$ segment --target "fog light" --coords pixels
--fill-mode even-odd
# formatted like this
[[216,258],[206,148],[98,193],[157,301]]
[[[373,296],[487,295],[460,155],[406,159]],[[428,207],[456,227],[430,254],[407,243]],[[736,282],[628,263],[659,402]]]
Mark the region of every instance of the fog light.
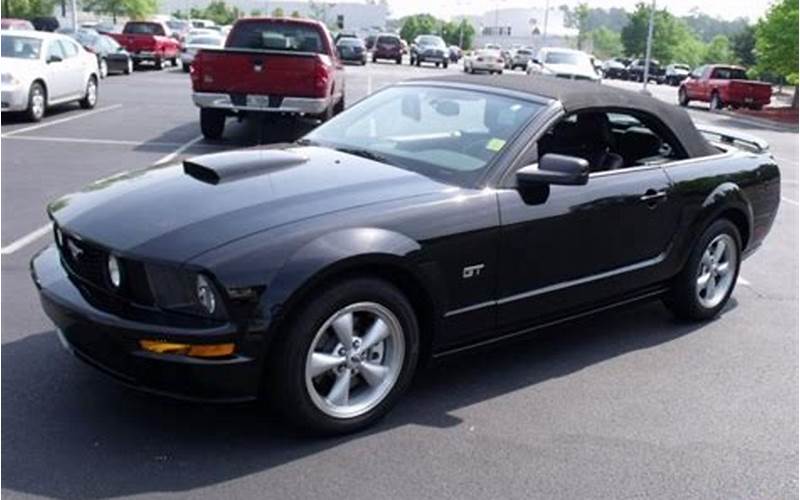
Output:
[[235,350],[235,344],[231,343],[215,344],[190,344],[169,342],[154,340],[140,340],[139,344],[141,348],[147,351],[159,354],[174,354],[191,356],[196,357],[219,357],[232,355]]
[[213,314],[216,309],[216,297],[212,286],[208,280],[202,275],[198,275],[196,283],[196,293],[197,299],[201,306],[205,309],[208,314]]
[[109,279],[111,283],[115,288],[119,288],[121,281],[121,276],[119,264],[118,260],[114,255],[109,255],[107,266]]

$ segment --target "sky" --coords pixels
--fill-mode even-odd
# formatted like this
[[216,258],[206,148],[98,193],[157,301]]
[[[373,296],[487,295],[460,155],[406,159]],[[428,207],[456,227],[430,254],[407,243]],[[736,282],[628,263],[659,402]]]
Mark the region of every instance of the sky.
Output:
[[[546,0],[389,0],[391,18],[418,13],[429,13],[444,19],[461,13],[475,15],[499,8],[510,7],[544,7]],[[676,15],[686,15],[695,7],[702,12],[712,16],[729,20],[739,17],[747,17],[754,21],[764,14],[769,6],[771,0],[657,0],[657,8],[667,7],[670,12]],[[599,7],[603,8],[620,7],[630,11],[640,0],[585,0],[590,7]],[[550,0],[550,5],[554,7],[565,4],[575,7],[581,0]]]

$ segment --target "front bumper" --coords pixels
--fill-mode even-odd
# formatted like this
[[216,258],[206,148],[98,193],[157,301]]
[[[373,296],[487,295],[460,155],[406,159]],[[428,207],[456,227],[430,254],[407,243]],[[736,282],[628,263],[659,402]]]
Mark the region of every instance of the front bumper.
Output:
[[471,63],[471,68],[477,71],[501,71],[506,68],[503,62],[478,61],[476,60]]
[[162,59],[163,54],[158,52],[144,51],[139,51],[141,52],[131,53],[131,57],[134,62],[152,62],[157,61]]
[[[207,323],[200,319],[198,326],[191,326],[185,316],[179,321],[170,321],[167,314],[156,311],[131,317],[122,317],[105,312],[96,304],[88,287],[69,276],[62,265],[58,251],[53,245],[34,256],[31,262],[31,275],[38,289],[44,311],[57,327],[61,343],[75,356],[127,385],[144,391],[181,399],[201,401],[228,402],[250,401],[257,398],[260,384],[263,346],[263,335],[240,333],[234,324],[225,322]],[[145,339],[198,344],[232,342],[236,344],[236,354],[223,358],[196,358],[173,354],[156,354],[140,348],[139,341]]]
[[17,87],[5,86],[5,84],[2,88],[0,100],[2,104],[2,111],[23,111],[27,109],[28,105],[28,91],[21,86]]
[[421,53],[416,56],[420,62],[427,62],[442,63],[449,59],[444,54],[432,53]]
[[[212,108],[233,111],[244,111],[302,114],[310,114],[314,115],[322,113],[331,105],[331,98],[307,98],[272,96],[232,96],[231,94],[217,93],[195,92],[192,97],[195,105],[201,108]],[[248,99],[253,97],[260,98],[261,102],[255,106]]]

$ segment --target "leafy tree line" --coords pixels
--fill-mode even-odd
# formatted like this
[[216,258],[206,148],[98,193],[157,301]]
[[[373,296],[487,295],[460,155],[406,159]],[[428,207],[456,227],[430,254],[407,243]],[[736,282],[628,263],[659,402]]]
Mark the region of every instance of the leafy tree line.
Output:
[[447,45],[455,45],[467,49],[472,47],[473,42],[475,35],[475,31],[472,25],[465,20],[447,22],[436,18],[429,14],[418,14],[401,19],[402,26],[400,30],[400,37],[410,43],[419,35],[429,34],[433,34],[441,36]]

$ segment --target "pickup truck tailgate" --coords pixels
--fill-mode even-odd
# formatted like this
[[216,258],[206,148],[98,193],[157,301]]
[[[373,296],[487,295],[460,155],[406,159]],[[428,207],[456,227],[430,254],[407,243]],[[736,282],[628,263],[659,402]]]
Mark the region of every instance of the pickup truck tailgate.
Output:
[[286,53],[278,51],[255,51],[243,49],[224,49],[216,50],[204,49],[198,53],[194,62],[192,80],[195,92],[215,92],[235,94],[251,94],[302,97],[325,97],[326,88],[325,73],[319,71],[325,64],[324,60],[327,56],[310,53]]
[[747,101],[751,100],[755,102],[769,102],[771,98],[771,85],[761,82],[754,82],[743,80],[731,80],[729,84],[729,93],[732,98],[737,101]]

